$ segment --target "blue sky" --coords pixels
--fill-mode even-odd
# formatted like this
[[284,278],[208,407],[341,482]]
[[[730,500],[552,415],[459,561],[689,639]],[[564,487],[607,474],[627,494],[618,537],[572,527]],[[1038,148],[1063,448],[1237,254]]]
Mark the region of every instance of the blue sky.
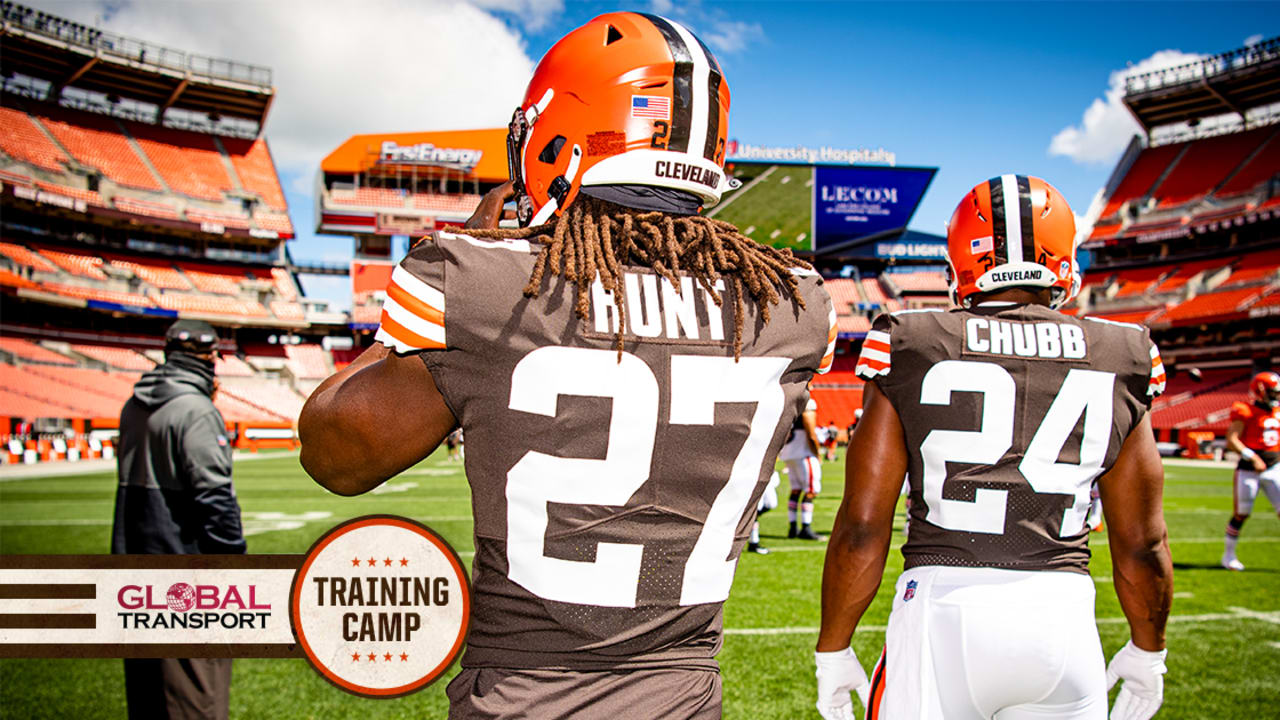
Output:
[[[1042,176],[1062,190],[1077,213],[1083,215],[1136,126],[1118,104],[1118,70],[1182,62],[1243,46],[1247,39],[1280,35],[1280,5],[1272,3],[929,3],[681,2],[646,0],[631,4],[542,0],[478,0],[451,2],[304,0],[252,3],[31,0],[43,9],[156,43],[273,67],[279,95],[266,128],[300,238],[289,244],[294,258],[338,262],[350,258],[351,240],[313,236],[313,182],[320,158],[344,139],[357,133],[501,126],[505,124],[537,59],[564,33],[603,12],[627,8],[660,13],[686,23],[718,53],[732,92],[730,136],[751,144],[887,148],[901,165],[937,166],[939,171],[910,226],[914,229],[939,234],[954,205],[970,186],[993,175],[1012,172]],[[346,278],[304,279],[307,291],[344,307],[350,302]],[[412,27],[405,41],[396,35]]]

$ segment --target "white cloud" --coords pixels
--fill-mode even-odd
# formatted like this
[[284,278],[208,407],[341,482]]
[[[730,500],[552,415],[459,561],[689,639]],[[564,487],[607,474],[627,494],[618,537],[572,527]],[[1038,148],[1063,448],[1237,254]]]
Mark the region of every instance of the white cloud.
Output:
[[1264,35],[1260,34],[1255,34],[1246,38],[1243,43],[1244,46],[1249,47],[1259,44],[1264,39]]
[[186,2],[124,2],[104,0],[81,3],[40,3],[53,12],[88,24],[102,16],[104,29],[186,51],[271,67],[277,94],[265,129],[279,170],[308,191],[321,159],[350,135],[365,133],[502,126],[518,103],[534,66],[520,33],[480,6],[526,18],[529,23],[544,21],[560,9],[560,0],[477,0],[476,4],[392,0],[364,3],[353,13],[351,3],[334,0],[256,3],[250,6]]
[[563,0],[470,0],[476,5],[482,8],[511,14],[523,21],[527,29],[535,32],[546,27],[554,17],[563,11]]
[[1052,138],[1049,148],[1050,155],[1066,156],[1082,164],[1109,164],[1114,162],[1140,127],[1121,102],[1125,91],[1125,77],[1200,60],[1202,55],[1174,50],[1162,50],[1134,65],[1111,73],[1109,86],[1103,98],[1095,98],[1083,114],[1081,124],[1065,127]]
[[765,33],[760,23],[750,23],[743,21],[737,21],[719,20],[710,22],[703,32],[702,37],[715,51],[727,54],[735,54],[764,39]]

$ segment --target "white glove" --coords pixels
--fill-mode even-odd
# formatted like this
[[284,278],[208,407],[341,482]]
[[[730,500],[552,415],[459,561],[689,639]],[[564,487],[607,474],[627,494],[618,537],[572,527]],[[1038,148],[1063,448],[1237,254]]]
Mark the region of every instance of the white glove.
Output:
[[856,691],[865,708],[869,699],[870,683],[852,648],[834,652],[815,652],[818,699],[816,704],[817,708],[824,720],[856,720],[850,693]]
[[1112,659],[1106,670],[1107,686],[1109,691],[1119,680],[1124,679],[1110,715],[1111,720],[1148,720],[1154,716],[1162,704],[1163,696],[1163,676],[1167,671],[1165,663],[1167,649],[1156,652],[1142,650],[1129,641]]

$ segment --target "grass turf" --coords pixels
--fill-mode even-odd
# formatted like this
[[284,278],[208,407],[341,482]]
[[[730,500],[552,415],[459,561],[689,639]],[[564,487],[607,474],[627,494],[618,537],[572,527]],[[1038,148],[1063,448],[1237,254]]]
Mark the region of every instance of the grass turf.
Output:
[[[1218,568],[1223,527],[1232,501],[1228,468],[1167,466],[1166,509],[1176,570],[1165,705],[1158,718],[1271,718],[1280,704],[1280,686],[1271,670],[1280,659],[1280,520],[1262,498],[1242,537],[1239,555],[1249,570],[1234,574]],[[728,718],[814,718],[812,653],[819,617],[818,595],[825,544],[785,539],[786,512],[780,508],[762,517],[763,542],[773,554],[743,556],[725,613],[726,640],[720,658],[724,682],[724,715]],[[439,452],[375,493],[349,499],[332,495],[312,483],[298,467],[296,457],[281,456],[236,463],[235,477],[252,553],[303,553],[322,531],[346,518],[377,512],[411,516],[437,529],[469,562],[471,546],[470,496],[461,467]],[[115,476],[98,474],[0,482],[0,554],[97,553],[108,550]],[[241,660],[234,664],[231,716],[327,718],[357,714],[365,718],[444,717],[447,706],[443,688],[454,671],[425,691],[400,699],[368,700],[347,695],[325,682],[302,660]],[[0,717],[122,718],[125,710],[120,660],[0,660]],[[1128,632],[1110,582],[1111,568],[1104,532],[1092,536],[1092,570],[1098,589],[1097,612],[1104,650],[1109,657],[1127,640]],[[882,589],[853,644],[863,663],[871,664],[878,655],[889,610],[892,584],[902,569],[900,523]],[[826,492],[817,499],[815,526],[829,529],[839,504],[844,459],[824,465]]]
[[732,223],[756,241],[778,247],[808,252],[812,250],[811,223],[813,196],[813,170],[811,166],[775,165],[771,166],[750,166],[749,171],[736,173],[746,185],[758,175],[770,170],[769,174],[758,182],[725,198],[735,198],[714,214],[714,218]]

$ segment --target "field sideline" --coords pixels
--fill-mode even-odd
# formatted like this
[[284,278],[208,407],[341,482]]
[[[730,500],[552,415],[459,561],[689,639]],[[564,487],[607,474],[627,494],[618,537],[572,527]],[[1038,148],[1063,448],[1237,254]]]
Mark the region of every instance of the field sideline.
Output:
[[[1280,520],[1261,497],[1242,538],[1239,555],[1249,570],[1234,574],[1218,568],[1223,528],[1231,507],[1230,469],[1167,465],[1166,510],[1176,570],[1165,707],[1157,718],[1274,718],[1280,695],[1275,669],[1280,663]],[[782,507],[762,517],[763,543],[775,551],[768,556],[744,555],[725,614],[726,639],[722,653],[726,718],[814,718],[812,652],[819,620],[818,592],[825,544],[786,540],[785,495]],[[303,553],[322,531],[346,518],[377,512],[406,515],[430,525],[447,538],[468,562],[472,548],[469,494],[461,465],[438,453],[373,493],[352,499],[331,495],[308,480],[292,454],[236,464],[235,477],[252,553]],[[102,472],[0,482],[0,554],[99,553],[108,550],[114,491],[114,474]],[[232,717],[289,717],[436,718],[445,716],[444,680],[413,696],[390,700],[366,700],[346,695],[325,682],[303,660],[237,660],[233,670]],[[116,718],[125,712],[120,660],[0,660],[0,717]],[[1110,557],[1103,533],[1092,536],[1099,630],[1108,657],[1126,641],[1128,632],[1111,584]],[[900,518],[885,582],[854,642],[864,665],[878,657],[894,579],[902,568]],[[824,464],[825,493],[818,498],[815,527],[829,530],[840,498],[844,459]]]

